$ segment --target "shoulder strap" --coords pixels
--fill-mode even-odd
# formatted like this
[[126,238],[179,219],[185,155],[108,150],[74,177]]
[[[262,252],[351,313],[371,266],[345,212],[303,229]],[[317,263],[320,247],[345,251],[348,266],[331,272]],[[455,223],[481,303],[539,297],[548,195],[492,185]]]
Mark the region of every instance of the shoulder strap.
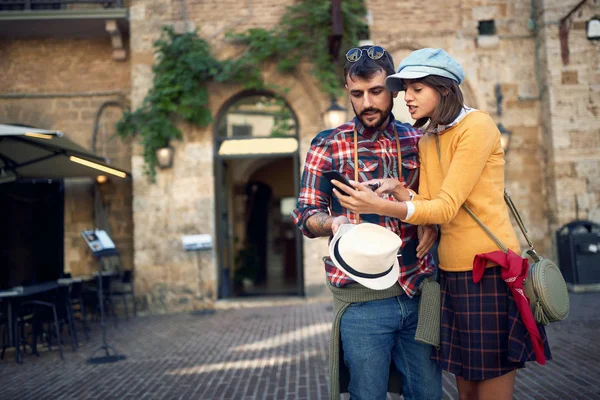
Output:
[[[354,135],[353,139],[354,143],[354,180],[355,182],[359,182],[359,175],[358,170],[359,166],[358,161],[358,145],[357,130],[355,126],[354,131]],[[359,224],[360,222],[360,214],[356,213],[356,223]]]
[[[518,211],[506,189],[504,191],[504,199],[509,209],[513,215],[531,250],[535,255],[534,247],[527,233],[528,232]],[[507,253],[508,249],[474,213],[464,202],[462,206],[465,210],[477,223],[486,233],[495,244],[505,253]],[[441,169],[441,154],[438,135],[434,132],[439,163]]]

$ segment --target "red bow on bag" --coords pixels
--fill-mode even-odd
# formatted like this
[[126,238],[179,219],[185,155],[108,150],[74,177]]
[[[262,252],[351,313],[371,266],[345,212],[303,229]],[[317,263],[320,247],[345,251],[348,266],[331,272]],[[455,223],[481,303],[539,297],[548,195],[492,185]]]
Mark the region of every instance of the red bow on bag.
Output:
[[524,292],[523,283],[528,274],[529,264],[527,259],[521,257],[509,249],[507,253],[501,251],[497,251],[476,255],[474,259],[473,270],[473,280],[476,284],[482,279],[488,260],[502,267],[501,276],[508,286],[511,291],[524,324],[531,337],[533,349],[538,363],[544,365],[546,362],[542,338],[529,305],[529,301]]

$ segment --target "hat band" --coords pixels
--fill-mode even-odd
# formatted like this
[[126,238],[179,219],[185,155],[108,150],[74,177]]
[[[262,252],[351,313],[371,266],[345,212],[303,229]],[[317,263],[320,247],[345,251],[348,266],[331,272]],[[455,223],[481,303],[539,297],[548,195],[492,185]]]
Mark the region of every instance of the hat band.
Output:
[[444,76],[443,73],[445,72],[452,76],[445,76],[447,77],[454,80],[458,83],[461,81],[457,75],[451,71],[450,71],[446,69],[432,66],[428,67],[436,70],[439,71],[438,74],[443,77]]
[[[446,69],[434,66],[422,65],[407,65],[401,70],[399,70],[397,74],[400,74],[402,70],[407,69],[410,71],[415,72],[422,73],[430,75],[435,75],[445,77],[453,80],[460,84],[461,80],[455,73]],[[409,79],[407,78],[397,77],[400,79]],[[425,69],[419,69],[420,67]]]
[[374,274],[369,274],[360,272],[355,270],[346,263],[341,256],[338,249],[339,241],[338,239],[334,245],[333,252],[334,250],[334,256],[337,260],[344,268],[348,272],[360,278],[373,279],[379,278],[385,276],[390,273],[394,266],[394,264],[386,271],[380,273]]

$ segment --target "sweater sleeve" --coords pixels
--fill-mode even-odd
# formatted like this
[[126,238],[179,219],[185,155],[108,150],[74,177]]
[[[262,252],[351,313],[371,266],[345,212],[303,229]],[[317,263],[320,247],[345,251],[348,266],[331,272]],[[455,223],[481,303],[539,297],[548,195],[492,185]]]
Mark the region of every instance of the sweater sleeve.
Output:
[[489,124],[479,123],[466,129],[457,142],[455,151],[450,162],[449,168],[443,181],[440,193],[434,198],[430,200],[414,200],[415,211],[407,222],[418,225],[425,224],[445,224],[454,219],[463,203],[464,203],[479,179],[488,159],[499,139],[499,132]]

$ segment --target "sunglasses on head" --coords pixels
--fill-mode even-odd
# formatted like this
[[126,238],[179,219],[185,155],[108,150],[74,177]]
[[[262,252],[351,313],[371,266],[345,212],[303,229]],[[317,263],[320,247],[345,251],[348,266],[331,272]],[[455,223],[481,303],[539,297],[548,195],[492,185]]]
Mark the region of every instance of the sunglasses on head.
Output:
[[385,53],[385,49],[380,46],[372,46],[366,49],[352,48],[346,53],[346,57],[347,61],[353,63],[358,61],[362,56],[363,52],[366,52],[368,57],[373,60],[377,60],[383,57]]

